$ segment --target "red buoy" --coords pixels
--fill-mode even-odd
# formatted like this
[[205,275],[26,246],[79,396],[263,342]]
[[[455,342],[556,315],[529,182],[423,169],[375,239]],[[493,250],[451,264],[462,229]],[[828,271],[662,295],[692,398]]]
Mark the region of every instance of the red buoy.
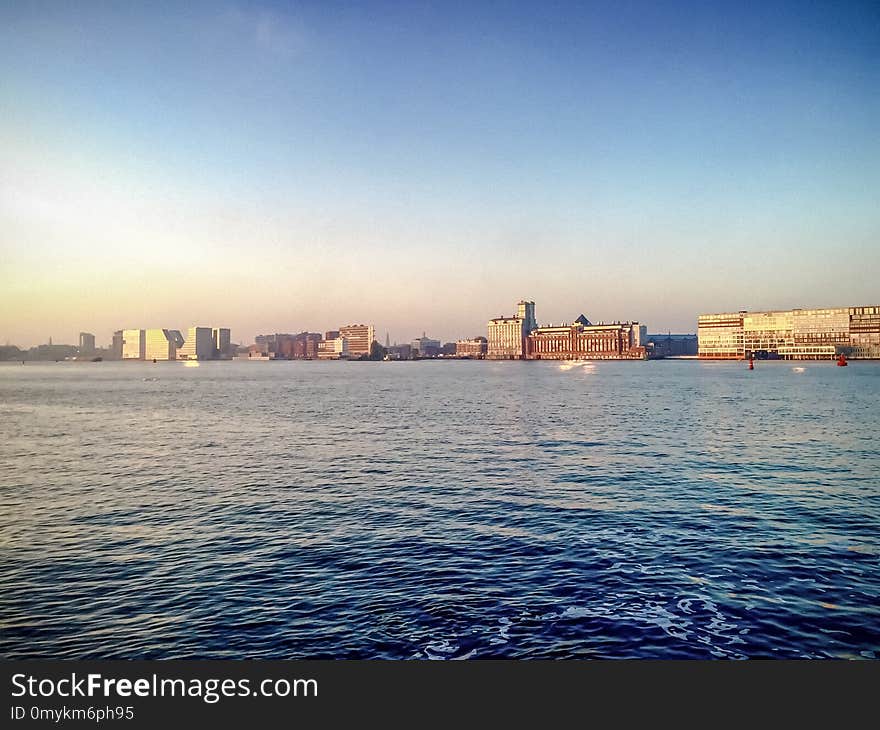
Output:
[[838,359],[836,364],[838,365],[836,366],[847,366],[848,364],[846,357],[842,354],[841,354]]
[[750,370],[754,370],[754,358],[750,356],[749,361],[749,368]]

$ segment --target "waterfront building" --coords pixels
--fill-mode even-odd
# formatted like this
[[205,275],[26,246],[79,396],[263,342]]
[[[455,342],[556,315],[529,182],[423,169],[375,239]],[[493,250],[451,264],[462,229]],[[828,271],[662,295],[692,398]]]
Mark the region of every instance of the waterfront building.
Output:
[[50,337],[48,344],[45,344],[30,348],[27,353],[27,359],[33,360],[48,361],[52,360],[57,361],[75,359],[78,353],[78,347],[73,345],[53,344]]
[[275,358],[274,354],[272,355],[262,349],[260,345],[253,344],[243,349],[240,348],[233,359],[244,359],[256,361],[266,361]]
[[178,350],[183,346],[184,342],[182,335],[179,330],[153,328],[144,330],[144,360],[176,360]]
[[370,355],[371,346],[374,339],[374,329],[373,325],[354,324],[340,327],[338,337],[344,338],[347,342],[348,352],[348,356],[352,358],[356,358]]
[[441,341],[427,337],[423,331],[423,337],[412,340],[411,345],[412,354],[416,354],[420,357],[436,357],[440,354],[441,348]]
[[275,341],[276,335],[257,335],[255,338],[255,345],[261,354],[267,355],[271,352],[274,353],[275,349]]
[[143,360],[145,357],[145,348],[146,344],[145,337],[145,330],[141,329],[126,329],[122,331],[122,354],[121,359],[126,360]]
[[744,312],[732,313],[708,314],[698,316],[698,354],[700,358],[717,359],[734,359],[743,357],[743,318]]
[[328,340],[332,340],[337,338],[340,336],[340,332],[338,331],[326,331],[323,339]]
[[649,357],[695,357],[698,353],[698,339],[696,334],[670,334],[648,334],[646,344]]
[[318,333],[303,332],[296,335],[275,335],[270,352],[274,357],[284,359],[316,359],[318,355],[318,346],[323,337]]
[[279,357],[285,357],[284,353],[285,349],[292,350],[293,335],[285,333],[274,333],[276,334],[261,335],[255,336],[255,343],[261,352],[274,358]]
[[880,306],[850,308],[849,335],[850,339],[848,356],[857,359],[873,359],[880,358]]
[[228,359],[233,355],[231,339],[231,332],[229,328],[213,328],[212,335],[215,357]]
[[833,359],[843,355],[849,358],[880,358],[880,305],[842,308],[804,309],[751,312],[745,310],[735,313],[698,315],[698,351],[700,359],[745,359],[749,357],[792,360],[801,359],[814,360]]
[[486,357],[488,346],[487,338],[480,336],[473,339],[468,339],[458,340],[455,344],[455,356],[461,358],[465,358],[482,359]]
[[329,340],[321,340],[317,345],[317,357],[322,360],[331,359],[335,360],[348,358],[350,355],[350,350],[347,338],[343,337],[339,337]]
[[535,302],[522,300],[518,304],[517,315],[512,317],[499,317],[490,320],[488,324],[487,357],[491,359],[521,359],[525,357],[526,351],[526,339],[529,333],[537,327],[535,316]]
[[84,332],[79,332],[79,354],[90,354],[96,351],[95,338],[95,334]]
[[456,354],[456,342],[445,342],[440,349],[440,356],[445,357],[454,357]]
[[193,360],[203,360],[212,359],[214,355],[214,341],[212,327],[203,327],[191,326],[188,330],[185,342],[178,350],[178,359]]
[[272,359],[313,359],[317,357],[317,346],[322,336],[317,333],[303,332],[299,334],[277,333],[269,335],[258,335],[255,339],[255,343],[252,347],[253,351]]
[[409,360],[412,356],[412,349],[410,344],[403,344],[401,345],[395,344],[386,348],[386,353],[389,359],[394,360]]
[[111,348],[111,357],[115,360],[121,360],[123,356],[123,340],[124,342],[123,329],[113,332]]
[[583,315],[570,325],[536,327],[527,337],[527,359],[551,359],[572,360],[595,359],[646,359],[647,353],[644,343],[646,339],[646,327],[636,322],[621,322],[609,324],[592,324]]
[[295,340],[294,336],[285,336],[277,340],[277,346],[273,354],[276,359],[293,359],[294,347]]
[[232,359],[238,361],[269,361],[269,356],[264,354],[258,350],[254,344],[243,350],[240,349],[234,354]]
[[290,355],[292,359],[317,359],[318,355],[318,347],[322,337],[320,333],[315,333],[303,332],[293,337],[293,346]]

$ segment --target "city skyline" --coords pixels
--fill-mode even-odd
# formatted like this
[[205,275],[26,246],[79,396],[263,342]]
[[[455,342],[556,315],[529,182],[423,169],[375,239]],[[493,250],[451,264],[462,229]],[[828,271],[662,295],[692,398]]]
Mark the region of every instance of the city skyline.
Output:
[[[122,331],[118,327],[109,333],[104,343],[100,335],[84,331],[80,327],[77,337],[67,339],[50,334],[41,341],[27,344],[12,341],[8,338],[2,341],[5,346],[18,346],[26,349],[51,344],[54,338],[56,344],[65,344],[79,340],[82,344],[83,334],[91,338],[92,346],[108,349],[112,347],[113,334]],[[301,334],[331,334],[324,326],[309,328],[300,328],[289,323],[285,326],[266,329],[251,335],[231,337],[231,342],[241,347],[245,347],[260,337],[282,334],[293,336]],[[373,332],[373,340],[381,344],[387,340],[395,345],[408,343],[418,338],[417,332],[399,337],[391,337],[390,332],[372,324],[352,324],[336,325],[342,329],[350,327],[369,327]],[[744,308],[728,311],[732,313],[751,314],[763,312],[780,312],[824,310],[843,310],[858,307],[872,306],[860,301],[860,303],[837,307],[819,307],[808,304],[786,310],[778,307],[761,310],[753,308]],[[654,335],[662,335],[668,332],[678,335],[697,335],[699,328],[699,322],[708,315],[704,312],[694,314],[693,329],[675,332],[669,328],[657,328],[641,320],[634,320],[644,325],[646,331]],[[570,310],[567,315],[555,320],[536,318],[534,324],[541,327],[548,327],[572,325],[585,315],[582,310],[579,316],[574,316]],[[474,334],[467,334],[450,337],[439,337],[437,341],[453,343],[459,340],[485,336],[485,321],[483,328]],[[606,318],[595,318],[594,324],[620,324],[628,321],[618,316],[613,316]],[[166,328],[139,327],[134,329],[159,331],[166,330],[173,332],[178,330]],[[429,323],[422,327],[422,337],[433,330]],[[546,307],[556,312],[558,307]],[[498,319],[508,319],[502,313]],[[231,328],[224,328],[228,333]],[[490,322],[496,317],[490,317]]]
[[543,302],[541,322],[562,322],[583,309],[593,321],[624,318],[645,322],[652,332],[696,332],[698,313],[869,304],[876,300],[880,223],[876,194],[879,161],[880,9],[874,3],[769,3],[747,8],[681,3],[489,5],[267,3],[160,3],[141,6],[6,4],[0,15],[0,340],[27,347],[53,340],[73,342],[85,327],[103,343],[119,327],[222,320],[245,343],[261,332],[318,331],[352,320],[375,323],[378,338],[407,342],[425,329],[444,342],[482,334],[485,317],[501,316],[522,295]]

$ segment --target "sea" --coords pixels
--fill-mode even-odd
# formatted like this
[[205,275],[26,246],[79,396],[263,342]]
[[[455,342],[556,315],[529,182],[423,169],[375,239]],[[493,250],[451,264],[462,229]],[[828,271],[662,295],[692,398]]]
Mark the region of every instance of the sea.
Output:
[[5,658],[146,659],[160,658],[603,659],[877,658],[880,651],[880,363],[851,361],[846,369],[827,362],[714,362],[667,360],[640,362],[508,362],[439,360],[411,362],[2,363],[0,369],[0,655]]

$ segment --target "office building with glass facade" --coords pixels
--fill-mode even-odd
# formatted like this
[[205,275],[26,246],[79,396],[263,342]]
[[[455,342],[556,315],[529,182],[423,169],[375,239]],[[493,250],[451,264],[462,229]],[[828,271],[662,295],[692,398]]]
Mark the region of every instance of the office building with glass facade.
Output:
[[713,314],[705,314],[698,317],[698,354],[701,359],[746,359],[752,357],[761,359],[810,360],[835,359],[841,355],[854,359],[869,359],[880,358],[880,306],[811,309]]

